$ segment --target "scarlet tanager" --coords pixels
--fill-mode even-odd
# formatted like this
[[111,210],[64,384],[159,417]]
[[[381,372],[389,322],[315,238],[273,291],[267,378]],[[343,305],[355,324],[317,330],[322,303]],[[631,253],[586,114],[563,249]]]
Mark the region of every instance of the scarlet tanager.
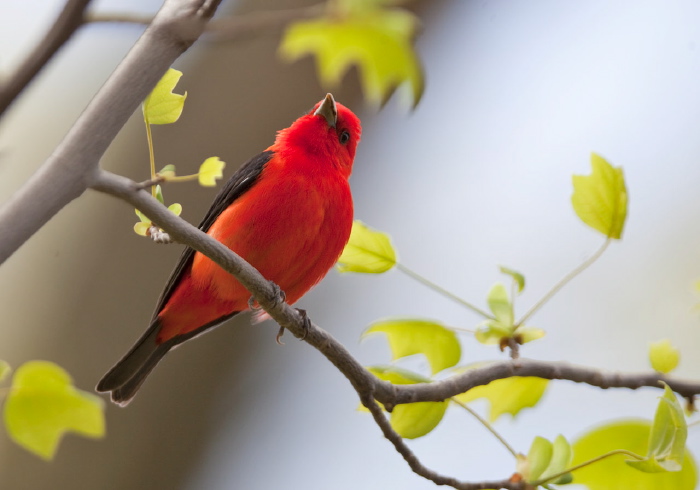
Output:
[[[288,303],[293,304],[322,279],[337,260],[349,238],[353,219],[353,203],[348,181],[361,131],[360,120],[347,108],[337,102],[329,94],[308,113],[302,116],[289,127],[278,132],[274,144],[242,166],[222,188],[199,227],[248,261],[267,279],[278,285],[284,293]],[[199,252],[188,247],[183,253],[159,300],[149,328],[130,350],[102,379],[97,386],[98,392],[111,392],[112,401],[122,406],[129,403],[148,375],[170,349],[221,324],[238,313],[249,309],[250,294],[235,278]]]

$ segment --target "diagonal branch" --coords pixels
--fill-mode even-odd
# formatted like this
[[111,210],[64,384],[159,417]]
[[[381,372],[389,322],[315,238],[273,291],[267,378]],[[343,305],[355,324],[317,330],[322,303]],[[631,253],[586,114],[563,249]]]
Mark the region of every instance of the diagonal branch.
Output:
[[84,12],[91,0],[67,0],[60,14],[44,37],[3,85],[0,85],[0,115],[4,113],[16,98],[28,85],[53,56],[72,36],[83,23]]
[[200,36],[221,0],[166,0],[153,21],[86,108],[60,144],[42,166],[0,209],[0,228],[3,232],[0,248],[0,264],[69,202],[81,195],[88,186],[101,158],[119,131],[171,64]]

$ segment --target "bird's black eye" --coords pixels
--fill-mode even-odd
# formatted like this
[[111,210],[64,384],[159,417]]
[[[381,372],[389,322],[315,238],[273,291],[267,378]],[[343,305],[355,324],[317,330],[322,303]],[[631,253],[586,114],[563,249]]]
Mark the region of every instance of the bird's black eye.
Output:
[[347,130],[343,130],[339,136],[339,142],[344,145],[349,141],[350,137],[349,133]]

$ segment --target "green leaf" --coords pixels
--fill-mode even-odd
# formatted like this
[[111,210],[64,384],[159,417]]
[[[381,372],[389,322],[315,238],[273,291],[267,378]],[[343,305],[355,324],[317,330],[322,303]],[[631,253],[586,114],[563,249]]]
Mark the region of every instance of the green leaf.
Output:
[[9,435],[18,444],[33,453],[47,460],[52,459],[64,432],[74,432],[87,437],[98,438],[104,435],[105,430],[103,401],[97,396],[74,388],[70,376],[60,367],[52,363],[43,361],[30,361],[19,367],[14,375],[12,384],[4,409],[5,424]]
[[594,153],[591,158],[592,172],[590,176],[573,175],[574,192],[572,196],[572,202],[575,212],[584,223],[611,238],[620,239],[626,219],[628,198],[622,168],[611,166],[605,159]]
[[647,472],[680,471],[682,467],[687,436],[687,425],[683,411],[673,391],[666,384],[664,394],[660,399],[650,433],[649,450],[646,461],[629,460],[625,462],[636,469]]
[[461,347],[456,335],[453,331],[436,322],[416,319],[399,319],[395,320],[388,320],[375,323],[363,333],[362,338],[375,333],[385,333],[387,337],[394,360],[411,355],[422,354],[426,357],[431,367],[431,373],[435,374],[458,363],[461,356]]
[[223,178],[223,170],[225,166],[225,162],[221,161],[218,157],[208,157],[201,165],[199,169],[198,176],[199,184],[203,186],[207,186],[211,187],[216,185],[216,180]]
[[335,87],[352,65],[358,65],[360,77],[366,100],[378,105],[387,100],[399,85],[405,84],[411,89],[413,106],[417,105],[423,93],[424,85],[422,69],[412,45],[418,22],[413,13],[398,9],[370,9],[358,10],[352,9],[344,14],[307,21],[302,21],[291,24],[286,31],[280,47],[280,55],[286,60],[292,62],[306,55],[314,55],[317,61],[318,77],[325,86]]
[[142,223],[146,223],[150,225],[151,224],[151,220],[144,214],[137,209],[135,209],[135,213],[138,217]]
[[178,203],[174,203],[169,206],[168,207],[169,212],[170,211],[177,216],[181,216],[180,215],[182,211],[182,205]]
[[139,222],[135,224],[133,228],[135,233],[141,236],[148,236],[148,230],[151,228],[152,224],[143,222]]
[[666,374],[672,372],[678,365],[680,358],[680,352],[674,347],[667,338],[650,344],[649,355],[649,359],[652,367],[655,371]]
[[164,198],[162,190],[162,188],[160,185],[156,185],[155,192],[155,196],[158,201],[162,204],[164,205]]
[[[575,483],[587,486],[589,490],[694,490],[697,483],[697,470],[691,454],[687,450],[683,462],[683,469],[678,472],[654,473],[643,473],[621,463],[630,457],[623,455],[616,455],[587,466],[574,472]],[[572,462],[574,466],[583,463],[613,450],[624,449],[639,454],[646,454],[649,446],[650,423],[646,421],[632,420],[621,420],[598,427],[581,436],[573,445],[574,457]]]
[[176,176],[176,169],[175,165],[169,164],[165,166],[157,173],[157,174],[167,180]]
[[533,441],[527,456],[527,464],[521,468],[521,473],[527,482],[532,482],[538,480],[548,467],[552,459],[553,453],[553,447],[551,442],[543,437],[537,436]]
[[350,238],[338,261],[337,267],[340,272],[381,273],[388,271],[397,263],[396,253],[390,241],[389,235],[372,229],[360,221],[356,219],[353,223]]
[[182,75],[182,72],[170,68],[145,100],[143,104],[143,111],[145,120],[147,124],[156,125],[168,124],[176,122],[179,118],[182,112],[187,94],[179,95],[172,92]]
[[[404,438],[412,439],[425,435],[434,429],[442,419],[446,410],[448,403],[444,402],[421,402],[397,405],[393,410],[390,417],[390,422],[395,431]],[[383,380],[396,384],[402,385],[406,384],[427,383],[431,381],[430,379],[408,370],[392,366],[373,366],[366,368],[374,375]],[[364,412],[367,408],[361,407]]]
[[545,331],[539,328],[522,326],[515,329],[514,335],[517,339],[520,344],[524,344],[532,341],[537,340],[545,336]]
[[507,327],[495,320],[486,320],[478,326],[475,335],[476,340],[481,343],[487,345],[493,345],[500,344],[501,339],[511,337],[512,333],[512,329]]
[[402,438],[413,439],[424,436],[433,430],[440,422],[444,415],[448,405],[446,401],[440,402],[421,402],[397,405],[393,410],[390,417],[390,422],[392,427]]
[[[572,458],[572,451],[571,446],[567,440],[562,435],[558,435],[554,440],[552,446],[553,454],[547,469],[543,472],[539,478],[539,480],[547,480],[553,476],[561,473],[570,467],[570,463]],[[572,481],[572,476],[569,472],[551,482],[554,484],[565,484]]]
[[493,423],[504,414],[508,413],[515,417],[523,408],[533,407],[540,401],[548,385],[549,380],[533,377],[512,377],[493,381],[486,385],[476,387],[455,397],[459,401],[466,404],[481,398],[487,399],[490,404],[489,420]]
[[502,283],[496,283],[489,292],[487,298],[488,305],[495,317],[497,321],[507,328],[513,326],[514,318],[512,305],[505,287]]
[[0,381],[4,380],[11,371],[10,365],[5,361],[1,360],[0,361]]
[[525,286],[525,279],[524,275],[512,269],[508,268],[504,266],[498,266],[501,273],[508,275],[514,280],[517,286],[517,290],[519,294],[524,290]]

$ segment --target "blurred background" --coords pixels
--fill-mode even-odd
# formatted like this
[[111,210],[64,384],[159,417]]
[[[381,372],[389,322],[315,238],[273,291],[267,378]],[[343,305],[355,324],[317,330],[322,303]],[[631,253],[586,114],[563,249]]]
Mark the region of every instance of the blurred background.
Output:
[[[440,1],[411,3],[424,22],[417,46],[426,70],[426,92],[416,111],[408,111],[395,96],[380,112],[364,106],[354,70],[333,93],[362,117],[364,130],[352,180],[357,218],[391,235],[404,264],[478,305],[499,276],[498,264],[524,272],[529,284],[515,306],[521,313],[600,245],[603,239],[578,221],[570,206],[571,174],[587,174],[593,150],[624,169],[631,201],[624,238],[530,320],[548,336],[523,348],[525,357],[576,362],[612,370],[646,370],[648,342],[667,337],[682,350],[678,376],[700,378],[700,296],[692,287],[700,277],[700,34],[700,4],[692,1]],[[184,489],[432,489],[434,485],[413,474],[366,414],[357,412],[358,398],[347,381],[319,353],[288,335],[285,346],[275,344],[276,326],[269,322],[254,326],[244,316],[175,351],[158,367],[129,408],[107,407],[107,437],[100,442],[67,435],[54,461],[46,463],[16,446],[0,431],[0,487],[7,489]],[[68,369],[81,389],[90,389],[146,328],[157,297],[180,253],[180,246],[158,246],[133,234],[134,210],[112,198],[90,191],[64,209],[0,268],[0,357],[15,366],[33,358],[53,361]],[[311,58],[289,65],[279,61],[276,54],[281,32],[272,30],[227,43],[202,40],[174,65],[185,73],[178,88],[189,92],[184,114],[177,124],[154,129],[157,162],[193,170],[207,157],[215,154],[228,163],[226,174],[273,142],[274,134],[320,100],[327,88],[319,86]],[[139,26],[98,24],[82,28],[0,120],[0,202],[12,194],[47,157],[144,28]],[[315,322],[330,331],[365,364],[389,363],[387,342],[378,336],[359,343],[360,334],[372,321],[389,316],[414,315],[472,329],[480,319],[395,271],[381,276],[340,275],[334,271],[301,302]],[[552,384],[539,407],[495,424],[512,445],[524,453],[535,435],[575,437],[588,427],[619,417],[653,418],[658,390],[599,390],[562,382]],[[465,412],[452,409],[434,433],[409,444],[430,468],[465,479],[504,478],[515,469],[510,455]],[[0,74],[10,73],[53,21],[62,1],[0,2]],[[141,113],[136,113],[104,157],[103,167],[140,181],[148,177],[147,148]],[[185,184],[167,186],[165,200],[184,204],[183,218],[197,224],[217,190]],[[104,0],[93,3],[94,12],[156,12],[158,0]],[[226,1],[219,15],[302,5],[301,0]],[[505,357],[464,335],[463,362]],[[689,434],[689,448],[700,455],[700,429]]]

